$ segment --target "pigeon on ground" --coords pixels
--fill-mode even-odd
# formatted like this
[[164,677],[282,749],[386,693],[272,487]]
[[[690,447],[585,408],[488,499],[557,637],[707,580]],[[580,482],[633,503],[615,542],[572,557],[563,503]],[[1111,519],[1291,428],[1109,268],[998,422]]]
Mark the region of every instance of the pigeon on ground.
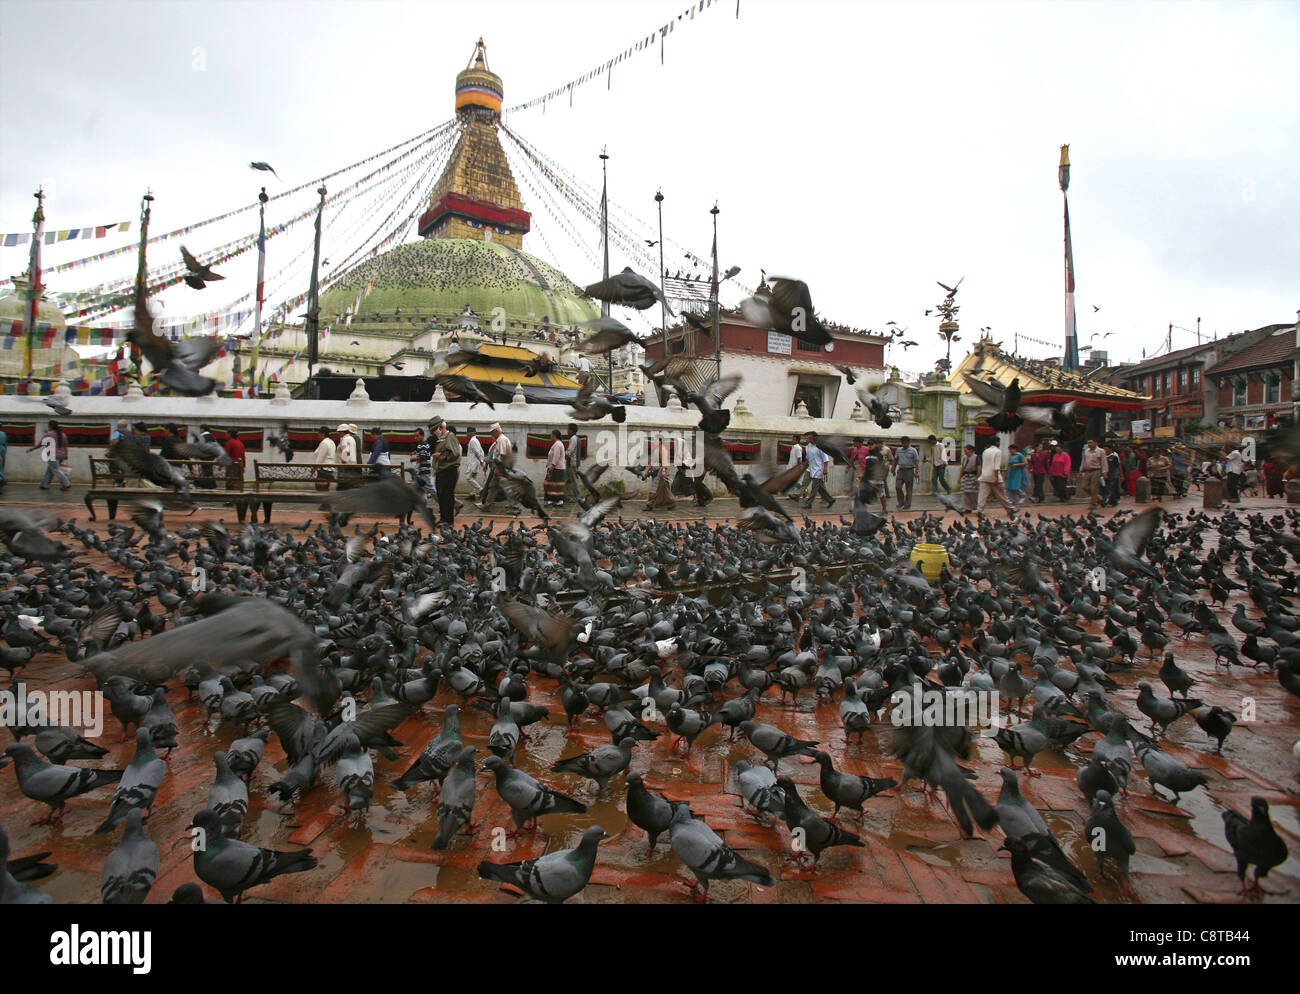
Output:
[[1051,833],[1038,811],[1020,793],[1018,777],[1012,769],[1004,767],[1000,771],[1002,786],[995,809],[1001,829],[1009,838],[1017,838],[1036,834],[1050,837]]
[[631,773],[626,776],[627,794],[626,808],[629,820],[635,825],[647,832],[650,850],[654,849],[658,836],[669,830],[675,806],[659,795],[652,793],[645,787],[641,774]]
[[[1168,726],[1179,718],[1201,706],[1203,702],[1199,699],[1186,697],[1177,699],[1171,698],[1159,698],[1148,683],[1144,681],[1138,684],[1139,694],[1137,700],[1137,708],[1151,720],[1151,734],[1166,735]],[[1159,724],[1159,734],[1155,729]]]
[[265,747],[271,733],[266,729],[259,729],[248,736],[234,740],[227,749],[227,759],[231,770],[247,782],[263,758]]
[[374,776],[375,776],[373,762],[368,749],[358,748],[349,751],[337,758],[335,768],[335,776],[343,795],[347,811],[367,811],[373,798]]
[[[1268,802],[1262,797],[1254,796],[1251,802],[1252,817],[1248,820],[1232,809],[1225,810],[1222,815],[1226,837],[1236,856],[1238,876],[1244,893],[1275,893],[1264,889],[1260,882],[1271,870],[1285,862],[1288,857],[1288,846],[1272,826]],[[1252,865],[1256,868],[1251,883],[1247,885],[1245,879],[1246,869]]]
[[1054,841],[1040,834],[1008,839],[1001,848],[1012,853],[1012,867],[1018,889],[1035,904],[1091,904],[1096,903],[1087,895],[1092,889],[1083,874],[1066,859]]
[[694,818],[688,804],[680,804],[675,808],[670,825],[670,840],[673,851],[690,869],[697,881],[691,885],[694,892],[702,889],[702,898],[706,901],[710,882],[715,879],[740,879],[770,888],[775,882],[765,867],[741,857],[701,820]]
[[54,904],[53,897],[27,883],[16,880],[9,869],[10,861],[9,856],[10,852],[9,841],[2,827],[0,827],[0,905],[21,905]]
[[439,824],[437,834],[431,848],[437,851],[445,850],[461,828],[474,829],[471,818],[476,796],[475,747],[469,746],[461,748],[455,765],[443,779],[436,812]]
[[794,858],[801,861],[805,854],[811,854],[815,866],[824,850],[836,846],[866,847],[859,836],[841,829],[835,824],[823,818],[805,804],[798,794],[796,784],[788,777],[778,777],[777,784],[783,789],[785,805],[783,817],[792,833],[803,833],[795,836],[801,844],[796,849]]
[[1135,898],[1129,883],[1129,861],[1136,851],[1134,840],[1128,829],[1121,823],[1115,811],[1110,791],[1099,790],[1092,804],[1092,816],[1085,822],[1085,836],[1097,859],[1099,869],[1103,877],[1107,876],[1106,865],[1108,860],[1114,862],[1119,873],[1121,894]]
[[195,837],[193,856],[194,870],[199,879],[219,892],[226,903],[240,903],[244,892],[285,873],[303,872],[317,867],[318,862],[309,849],[294,851],[273,851],[228,838],[223,834],[220,821],[215,812],[205,809],[195,815],[189,828],[202,830],[203,835]]
[[1203,731],[1217,742],[1216,753],[1222,754],[1224,742],[1231,732],[1236,721],[1236,716],[1228,709],[1217,705],[1207,708],[1202,707],[1196,710],[1193,715],[1198,725]]
[[477,866],[480,878],[506,883],[522,891],[528,896],[548,904],[559,904],[582,891],[590,880],[596,861],[599,842],[607,835],[601,826],[591,826],[585,830],[578,846],[574,849],[562,850],[534,859],[512,864],[499,864],[483,861]]
[[820,784],[822,792],[835,804],[832,820],[837,816],[841,805],[862,814],[864,802],[885,790],[897,786],[896,781],[889,778],[878,779],[834,770],[832,757],[827,752],[819,751],[813,755],[820,767]]
[[66,726],[52,726],[40,729],[36,734],[34,743],[37,750],[50,762],[61,764],[73,759],[95,760],[103,757],[110,750],[94,744]]
[[1137,757],[1142,764],[1152,785],[1152,793],[1157,795],[1156,786],[1163,786],[1174,794],[1174,804],[1179,801],[1181,794],[1208,784],[1208,777],[1203,772],[1190,770],[1177,760],[1158,748],[1155,744],[1140,740],[1135,747]]
[[22,743],[14,743],[5,748],[5,754],[13,761],[15,773],[21,792],[29,798],[48,805],[51,811],[36,824],[48,824],[62,821],[64,804],[68,800],[99,787],[119,783],[125,771],[92,769],[51,764],[40,759],[31,747]]
[[142,904],[155,882],[159,867],[159,849],[144,831],[142,811],[138,808],[130,811],[126,818],[122,839],[107,857],[101,878],[101,897],[104,904]]
[[144,813],[151,813],[156,795],[167,773],[167,763],[154,752],[150,731],[140,727],[136,733],[136,747],[135,756],[124,771],[118,784],[107,816],[102,824],[95,830],[95,835],[108,834],[124,821],[131,810],[140,810]]
[[817,742],[796,739],[775,726],[751,721],[740,722],[739,729],[753,746],[765,754],[772,767],[776,769],[782,757],[797,756],[815,757]]
[[231,768],[227,752],[219,751],[213,756],[216,773],[214,782],[207,795],[207,808],[217,815],[222,827],[223,834],[230,838],[238,838],[249,808],[249,796],[246,784]]
[[507,836],[519,835],[530,821],[535,825],[540,815],[554,813],[586,814],[586,806],[540,783],[524,772],[512,767],[499,757],[490,755],[485,761],[484,766],[493,772],[498,793],[511,809],[512,818],[517,829]]
[[612,777],[630,766],[632,750],[636,743],[635,738],[628,737],[620,740],[617,745],[608,745],[599,747],[591,752],[559,761],[551,767],[551,772],[575,773],[596,781],[599,791],[604,791]]
[[405,790],[419,783],[431,781],[441,785],[450,771],[460,759],[463,747],[460,736],[459,706],[451,703],[444,711],[443,729],[426,747],[403,775],[391,784],[399,790]]

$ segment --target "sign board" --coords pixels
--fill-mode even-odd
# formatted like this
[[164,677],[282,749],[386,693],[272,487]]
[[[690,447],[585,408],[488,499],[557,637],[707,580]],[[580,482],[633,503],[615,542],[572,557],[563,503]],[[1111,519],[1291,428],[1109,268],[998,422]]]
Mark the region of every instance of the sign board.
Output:
[[1266,428],[1267,422],[1267,416],[1263,414],[1257,415],[1246,415],[1244,419],[1244,428],[1247,430],[1262,430]]
[[956,398],[948,398],[943,401],[942,422],[941,427],[945,429],[952,429],[957,427],[957,415],[958,407]]
[[1170,438],[1175,437],[1175,427],[1171,425],[1172,426],[1161,427],[1157,427],[1154,432],[1155,437],[1160,438]]
[[1130,425],[1131,431],[1131,438],[1135,439],[1152,437],[1152,428],[1150,419],[1142,419],[1140,420],[1132,420]]
[[792,338],[790,335],[769,330],[768,334],[767,351],[772,354],[787,355],[792,355]]

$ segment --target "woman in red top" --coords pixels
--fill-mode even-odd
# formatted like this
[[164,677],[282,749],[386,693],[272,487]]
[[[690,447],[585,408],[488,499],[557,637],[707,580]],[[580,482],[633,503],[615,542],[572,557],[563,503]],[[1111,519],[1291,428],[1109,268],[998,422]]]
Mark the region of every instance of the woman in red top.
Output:
[[237,429],[228,430],[229,439],[225,445],[226,452],[233,464],[227,468],[227,491],[242,491],[244,487],[245,463],[245,447],[238,437]]
[[1030,454],[1028,466],[1033,479],[1033,497],[1040,505],[1045,501],[1044,488],[1049,473],[1051,456],[1047,442],[1043,442]]
[[1064,448],[1058,448],[1051,458],[1049,473],[1053,489],[1057,500],[1061,502],[1068,502],[1067,485],[1072,466],[1071,458]]

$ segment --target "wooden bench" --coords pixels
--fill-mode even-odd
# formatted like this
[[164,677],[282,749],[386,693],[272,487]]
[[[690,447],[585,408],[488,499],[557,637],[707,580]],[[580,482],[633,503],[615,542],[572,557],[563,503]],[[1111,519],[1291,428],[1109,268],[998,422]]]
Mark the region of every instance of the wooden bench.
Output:
[[[94,501],[103,500],[107,507],[109,520],[114,520],[119,502],[123,500],[157,500],[172,508],[188,509],[192,514],[196,504],[187,500],[181,492],[154,486],[144,481],[142,477],[123,462],[106,456],[90,456],[91,485],[84,499],[92,520],[96,519]],[[175,460],[170,462],[186,479],[194,491],[223,491],[226,485],[225,471],[215,461],[189,460]]]
[[376,482],[385,471],[395,474],[407,482],[413,481],[414,469],[396,462],[388,466],[361,464],[323,464],[311,462],[266,462],[254,460],[255,476],[251,487],[233,498],[239,522],[243,522],[247,513],[251,511],[251,519],[255,522],[258,504],[262,507],[264,523],[270,521],[272,504],[279,502],[319,505],[328,493]]

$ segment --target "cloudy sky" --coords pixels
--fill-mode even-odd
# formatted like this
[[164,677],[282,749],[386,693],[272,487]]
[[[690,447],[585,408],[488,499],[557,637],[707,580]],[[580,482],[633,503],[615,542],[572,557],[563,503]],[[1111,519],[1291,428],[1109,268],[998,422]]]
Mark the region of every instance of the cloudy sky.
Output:
[[[510,126],[585,183],[600,184],[599,149],[608,148],[611,199],[653,225],[655,189],[662,188],[667,236],[704,256],[711,242],[709,207],[718,201],[720,258],[752,286],[760,269],[805,278],[822,315],[858,327],[906,326],[918,347],[889,356],[906,370],[924,371],[942,351],[930,309],[943,294],[934,281],[965,280],[958,295],[964,338],[983,328],[1029,355],[1048,356],[1063,337],[1062,197],[1057,184],[1058,145],[1071,144],[1071,204],[1081,344],[1108,348],[1112,362],[1160,349],[1173,322],[1173,348],[1194,344],[1198,316],[1206,336],[1293,320],[1300,305],[1300,87],[1296,86],[1300,6],[1290,2],[837,2],[740,0],[721,0],[668,34],[661,67],[658,43],[577,90],[573,100],[512,114]],[[155,192],[155,234],[250,203],[265,177],[246,168],[252,159],[271,161],[288,186],[302,184],[442,123],[453,115],[453,82],[481,34],[510,106],[546,92],[625,50],[688,7],[678,2],[392,2],[6,2],[0,5],[0,147],[0,231],[29,231],[35,187],[45,186],[49,229],[135,218],[146,185]],[[524,188],[536,230],[525,245],[585,284],[599,275],[584,251]],[[169,296],[171,313],[197,313],[248,292],[246,256],[203,298]],[[134,271],[128,259],[50,279],[51,290],[67,291]],[[47,267],[130,241],[123,237],[48,247]],[[215,226],[189,240],[198,251],[249,230],[246,214],[232,231]],[[24,249],[0,249],[0,277],[26,268]],[[171,245],[150,262],[171,260]]]

